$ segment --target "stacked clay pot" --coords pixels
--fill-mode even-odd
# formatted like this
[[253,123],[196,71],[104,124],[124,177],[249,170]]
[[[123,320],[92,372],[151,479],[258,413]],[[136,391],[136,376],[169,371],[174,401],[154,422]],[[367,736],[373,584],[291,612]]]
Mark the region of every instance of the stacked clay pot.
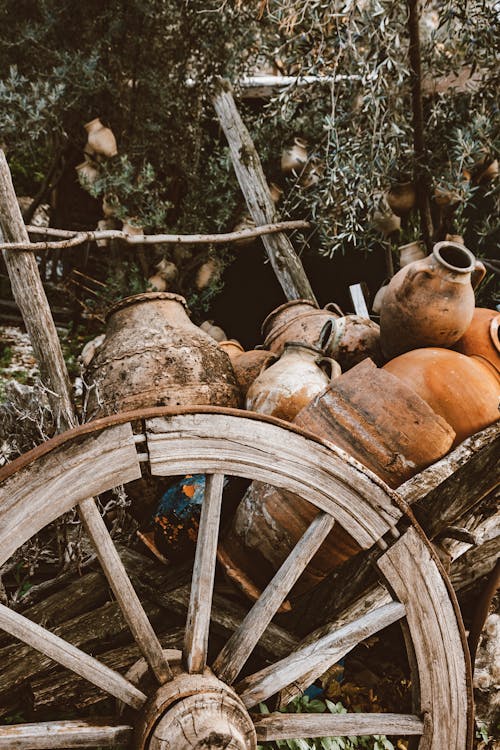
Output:
[[184,298],[172,293],[149,292],[120,300],[109,312],[105,340],[89,364],[84,378],[89,387],[87,412],[91,417],[145,407],[160,406],[182,407],[200,405],[238,406],[240,402],[239,390],[229,358],[209,335],[193,324],[188,317]]
[[480,359],[481,362],[488,365],[496,370],[500,375],[500,313],[494,310],[482,308],[476,308],[474,312],[472,321],[469,327],[464,334],[455,345],[454,349],[463,354]]
[[429,404],[434,411],[446,420],[456,433],[454,446],[475,433],[493,423],[500,417],[500,373],[479,358],[469,357],[452,350],[430,347],[411,351],[397,357],[385,365],[383,369],[400,379]]
[[[365,360],[332,382],[296,415],[293,423],[344,449],[394,488],[447,453],[455,437],[454,431],[432,408],[404,383],[369,360]],[[317,513],[317,509],[298,496],[259,482],[253,482],[245,494],[219,547],[219,559],[227,573],[246,594],[254,598],[286,558]],[[300,578],[293,591],[299,593],[314,586],[333,569],[358,551],[358,545],[341,526],[337,523]]]

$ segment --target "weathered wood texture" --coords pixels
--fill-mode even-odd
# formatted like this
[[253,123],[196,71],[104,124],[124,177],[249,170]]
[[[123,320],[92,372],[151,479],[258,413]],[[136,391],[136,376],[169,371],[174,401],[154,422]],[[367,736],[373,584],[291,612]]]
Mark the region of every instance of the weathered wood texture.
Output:
[[151,471],[153,475],[173,475],[185,473],[222,473],[263,481],[298,494],[332,516],[347,529],[361,547],[369,547],[391,528],[403,514],[400,508],[393,502],[391,493],[383,483],[340,449],[312,441],[295,431],[288,430],[266,421],[258,421],[244,416],[234,417],[210,414],[197,414],[147,420],[146,425]]
[[307,646],[302,647],[284,659],[244,679],[235,687],[246,707],[251,707],[268,698],[313,669],[316,663],[324,660],[328,652],[332,664],[341,659],[362,641],[405,616],[405,606],[397,602],[391,602],[330,634]]
[[124,724],[113,726],[112,719],[108,725],[99,720],[91,721],[75,721],[43,722],[0,727],[0,750],[69,750],[75,748],[100,747],[114,747],[127,744],[132,740],[133,727]]
[[[50,390],[49,397],[64,430],[76,424],[71,397],[71,388],[57,333],[40,277],[35,257],[31,251],[12,252],[3,250],[3,255],[8,271],[14,298],[22,314],[42,375],[43,380]],[[29,237],[25,227],[12,183],[10,172],[4,153],[0,148],[0,226],[5,242],[29,242]]]
[[228,684],[232,683],[241,670],[258,641],[289,592],[300,576],[333,527],[335,521],[328,514],[319,513],[277,572],[241,624],[219,654],[212,667],[218,677]]
[[0,485],[0,564],[4,563],[17,548],[48,524],[93,493],[104,492],[123,482],[139,478],[141,473],[131,428],[128,423],[85,438],[70,445],[66,445],[47,454],[34,463],[17,472]]
[[434,750],[465,747],[468,732],[467,669],[458,621],[442,576],[430,552],[414,528],[410,528],[378,561],[378,567],[406,609],[406,618],[411,634],[412,647],[417,661],[420,696],[420,712],[430,718],[429,734],[424,747]]
[[423,734],[423,722],[418,716],[398,714],[368,714],[356,713],[317,715],[319,714],[289,714],[278,712],[265,715],[253,715],[258,741],[265,741],[311,737],[377,735],[401,736],[419,735]]
[[58,636],[10,609],[4,605],[0,604],[0,627],[23,642],[69,669],[84,677],[97,686],[129,705],[138,708],[145,702],[146,696],[119,674],[101,664],[98,660],[90,656]]
[[183,655],[189,673],[202,673],[206,666],[213,590],[215,575],[217,546],[222,498],[224,482],[224,475],[220,474],[207,476],[205,491],[201,512],[188,611]]
[[[222,81],[213,100],[214,107],[228,142],[236,175],[247,204],[248,210],[257,226],[270,223],[276,220],[275,207],[271,197],[258,155],[251,137],[240,116],[228,83]],[[315,297],[305,273],[301,262],[287,236],[283,233],[262,236],[262,240],[278,280],[288,300],[297,299],[307,299],[316,303]]]

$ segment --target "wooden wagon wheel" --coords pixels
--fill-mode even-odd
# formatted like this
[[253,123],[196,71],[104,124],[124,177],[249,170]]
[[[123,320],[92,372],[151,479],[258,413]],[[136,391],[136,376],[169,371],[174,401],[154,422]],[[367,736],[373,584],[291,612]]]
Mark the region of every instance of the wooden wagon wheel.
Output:
[[[203,408],[176,413],[160,408],[102,419],[56,437],[0,470],[0,565],[39,530],[88,497],[141,477],[141,462],[148,461],[152,475],[207,474],[192,581],[183,652],[163,651],[122,566],[109,565],[113,543],[104,523],[92,530],[99,558],[124,615],[158,685],[147,695],[130,673],[124,677],[67,642],[5,606],[0,604],[0,628],[85,678],[132,709],[114,722],[66,721],[0,727],[0,749],[99,747],[129,746],[139,750],[177,750],[189,748],[253,749],[262,740],[326,736],[380,734],[415,737],[420,750],[461,750],[467,746],[470,688],[460,617],[439,565],[421,531],[409,522],[394,492],[342,451],[282,422],[235,410]],[[298,494],[319,508],[317,516],[209,668],[207,650],[224,474],[260,480]],[[238,676],[259,639],[286,596],[337,520],[365,550],[377,544],[384,550],[375,563],[392,596],[389,602],[238,681]],[[400,620],[403,628],[416,686],[414,714],[253,714],[255,706],[311,672],[329,656],[333,664],[363,640]]]

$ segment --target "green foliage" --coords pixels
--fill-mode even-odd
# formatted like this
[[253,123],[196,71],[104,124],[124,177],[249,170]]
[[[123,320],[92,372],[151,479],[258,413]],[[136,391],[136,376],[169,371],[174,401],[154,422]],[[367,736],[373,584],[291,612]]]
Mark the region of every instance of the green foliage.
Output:
[[[258,746],[262,750],[268,749],[274,750],[394,750],[393,744],[383,735],[378,736],[324,737],[307,739],[279,740],[264,743]],[[311,699],[305,694],[292,700],[285,708],[280,710],[284,713],[322,713],[329,712],[333,714],[343,714],[348,712],[340,702],[334,703],[327,699]],[[268,707],[262,702],[259,706],[261,713],[265,714],[270,713]]]

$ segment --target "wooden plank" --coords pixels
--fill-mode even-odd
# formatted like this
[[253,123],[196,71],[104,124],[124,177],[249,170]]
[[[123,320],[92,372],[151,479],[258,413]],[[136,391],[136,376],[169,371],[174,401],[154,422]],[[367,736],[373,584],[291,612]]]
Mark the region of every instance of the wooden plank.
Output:
[[39,458],[36,462],[21,469],[0,484],[0,564],[4,563],[21,545],[48,524],[93,493],[101,493],[123,483],[140,478],[141,472],[130,424],[126,423],[63,445]]
[[[418,677],[420,692],[419,712],[429,717],[429,731],[425,746],[425,750],[441,750],[445,748],[466,748],[468,713],[466,659],[456,614],[442,575],[425,543],[414,528],[410,528],[378,561],[378,566],[391,587],[406,607],[407,622],[411,635],[411,642],[418,667]],[[437,709],[438,715],[432,713]]]
[[402,511],[393,500],[393,495],[383,482],[340,449],[326,443],[312,440],[294,430],[288,430],[266,421],[257,421],[250,418],[211,414],[186,415],[148,419],[146,424],[151,471],[153,475],[174,475],[182,473],[222,473],[257,479],[298,494],[335,518],[355,539],[361,547],[368,548],[392,527],[402,515]]
[[[230,84],[226,81],[221,81],[213,102],[214,107],[228,142],[235,172],[252,218],[257,226],[271,223],[276,220],[275,207],[269,191],[260,160],[251,137],[238,112],[231,90]],[[307,299],[317,304],[316,300],[300,260],[287,236],[283,232],[272,235],[264,235],[262,240],[274,271],[287,299]]]
[[110,535],[93,499],[86,499],[81,502],[79,508],[80,516],[85,528],[95,547],[101,565],[134,638],[141,650],[157,679],[162,684],[173,676],[163,653],[162,648],[128,576]]
[[277,712],[263,715],[252,715],[259,741],[321,737],[359,736],[368,735],[387,735],[400,737],[414,735],[423,735],[423,722],[418,716],[399,714],[354,713],[334,714],[290,714]]
[[118,745],[127,744],[132,740],[133,727],[126,725],[107,725],[98,720],[91,721],[76,721],[44,722],[6,726],[0,727],[0,750],[49,750],[58,749],[67,750],[75,748],[98,747],[114,747]]
[[349,290],[350,294],[353,304],[356,315],[360,316],[364,318],[369,319],[369,314],[366,303],[362,287],[362,285],[358,283],[359,284],[350,285]]
[[398,602],[392,602],[362,617],[317,641],[296,651],[284,659],[244,679],[235,687],[246,707],[251,707],[275,694],[301,676],[311,671],[318,661],[323,661],[328,653],[332,664],[341,659],[362,641],[405,616],[405,606]]
[[[43,382],[49,387],[48,395],[55,414],[59,415],[63,430],[77,424],[74,413],[71,396],[71,387],[58,336],[42,283],[34,254],[30,251],[15,252],[4,250],[3,256],[8,272],[14,298],[20,310],[41,371]],[[9,168],[4,153],[0,148],[0,229],[6,242],[29,242],[29,238],[15,193]]]
[[0,603],[0,627],[15,637],[88,680],[108,693],[134,708],[139,708],[147,700],[146,696],[127,680],[98,661],[56,635],[5,606]]
[[193,570],[193,574],[186,626],[186,632],[183,653],[183,657],[189,673],[203,673],[206,665],[212,598],[215,575],[217,546],[224,481],[224,474],[206,476],[205,495],[202,506]]
[[232,684],[246,662],[258,641],[289,592],[296,582],[333,527],[334,519],[326,513],[319,513],[281,566],[241,624],[216,658],[212,668],[219,678],[228,684]]

